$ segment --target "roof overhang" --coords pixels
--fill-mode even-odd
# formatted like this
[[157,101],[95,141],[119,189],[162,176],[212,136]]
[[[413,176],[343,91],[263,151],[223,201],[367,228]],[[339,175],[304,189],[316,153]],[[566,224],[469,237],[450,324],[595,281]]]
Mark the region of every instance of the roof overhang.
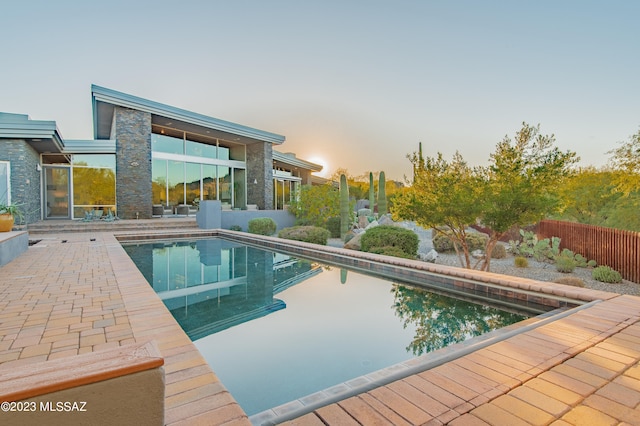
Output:
[[207,116],[145,99],[92,84],[92,96],[94,127],[94,139],[109,139],[111,135],[111,129],[113,118],[113,113],[115,106],[123,107],[145,112],[152,114],[152,123],[162,126],[169,126],[182,130],[195,132],[240,143],[266,142],[276,144],[282,144],[285,140],[284,136],[260,130]]
[[290,153],[282,153],[274,150],[272,153],[273,161],[279,166],[289,166],[292,168],[299,168],[311,171],[312,172],[319,172],[323,170],[323,166],[303,160],[297,158],[294,154]]
[[17,139],[24,140],[32,146],[38,153],[58,153],[64,150],[64,141],[58,129],[55,121],[31,120],[28,115],[7,113],[0,113],[0,139]]

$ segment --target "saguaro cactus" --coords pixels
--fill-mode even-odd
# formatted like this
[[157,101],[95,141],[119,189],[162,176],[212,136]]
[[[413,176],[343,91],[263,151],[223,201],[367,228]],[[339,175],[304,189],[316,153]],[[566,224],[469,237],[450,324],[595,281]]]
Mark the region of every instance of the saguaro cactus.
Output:
[[340,179],[340,185],[339,189],[340,193],[340,231],[341,239],[344,240],[347,233],[349,229],[350,215],[349,208],[349,193],[346,175],[341,174]]
[[385,178],[385,174],[383,170],[380,174],[379,178],[378,199],[378,216],[380,217],[387,213],[387,206],[386,191],[385,184],[386,186]]
[[375,197],[373,174],[371,171],[369,174],[369,209],[374,213]]

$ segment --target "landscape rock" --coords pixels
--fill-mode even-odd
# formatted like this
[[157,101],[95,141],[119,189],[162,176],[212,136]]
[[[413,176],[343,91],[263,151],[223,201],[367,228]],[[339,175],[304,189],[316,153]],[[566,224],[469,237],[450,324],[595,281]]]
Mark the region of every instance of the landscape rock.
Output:
[[359,250],[361,249],[361,245],[360,241],[363,234],[364,236],[364,232],[362,232],[354,235],[354,237],[350,239],[346,244],[345,242],[344,248],[355,250]]
[[435,263],[437,259],[438,255],[437,251],[433,249],[432,249],[426,253],[420,253],[419,255],[421,260],[425,261],[426,262]]

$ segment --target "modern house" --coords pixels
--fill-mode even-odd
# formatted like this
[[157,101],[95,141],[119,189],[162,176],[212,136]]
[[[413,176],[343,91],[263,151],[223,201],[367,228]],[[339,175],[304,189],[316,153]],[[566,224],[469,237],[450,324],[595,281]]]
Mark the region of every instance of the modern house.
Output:
[[46,219],[83,219],[89,212],[93,215],[113,215],[123,219],[150,218],[155,215],[188,214],[201,200],[217,200],[229,209],[283,209],[297,192],[299,185],[318,182],[310,173],[321,171],[322,167],[272,149],[285,142],[284,136],[225,121],[101,87],[91,85],[94,134],[92,140],[64,140],[54,121],[31,120],[25,115],[0,112],[0,203],[22,204],[27,224]]

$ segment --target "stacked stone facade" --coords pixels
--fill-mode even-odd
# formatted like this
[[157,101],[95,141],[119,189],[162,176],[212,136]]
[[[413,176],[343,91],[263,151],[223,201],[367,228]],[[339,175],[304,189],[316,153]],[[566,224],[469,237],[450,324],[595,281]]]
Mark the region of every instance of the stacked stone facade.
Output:
[[273,209],[273,169],[272,146],[270,143],[255,143],[247,145],[246,149],[247,157],[246,165],[247,171],[247,204],[256,204],[260,210]]
[[122,219],[143,219],[152,217],[152,166],[151,143],[151,114],[144,112],[116,106],[114,112],[111,139],[116,139],[116,191],[117,215]]
[[24,140],[10,140],[2,140],[2,151],[0,154],[0,161],[10,161],[10,173],[11,203],[19,206],[24,215],[24,223],[32,223],[40,220],[41,216],[41,173],[38,169],[39,162],[39,154]]

